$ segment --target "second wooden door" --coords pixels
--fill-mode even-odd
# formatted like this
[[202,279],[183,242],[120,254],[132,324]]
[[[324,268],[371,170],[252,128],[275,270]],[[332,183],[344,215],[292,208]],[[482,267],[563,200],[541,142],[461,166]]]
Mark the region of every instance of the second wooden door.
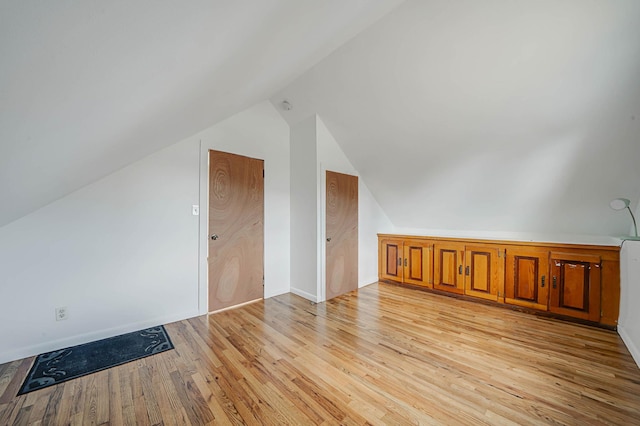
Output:
[[358,177],[349,175],[327,171],[326,176],[326,296],[327,300],[358,288]]
[[208,261],[209,283],[209,311],[215,311],[263,298],[264,292],[264,187],[263,160],[255,159],[217,151],[210,151],[209,182],[209,251]]

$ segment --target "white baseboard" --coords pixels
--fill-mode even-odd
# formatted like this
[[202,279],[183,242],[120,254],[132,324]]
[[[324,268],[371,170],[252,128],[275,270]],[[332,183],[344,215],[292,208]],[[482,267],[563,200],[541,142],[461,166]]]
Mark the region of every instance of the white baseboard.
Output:
[[0,353],[0,364],[17,360],[60,349],[103,339],[159,325],[162,325],[194,317],[200,315],[196,312],[193,313],[160,317],[128,324],[116,327],[68,337],[24,347],[11,349]]
[[291,292],[290,291],[289,286],[285,288],[283,288],[273,289],[267,293],[265,290],[264,299],[268,299],[277,296]]
[[359,280],[358,288],[361,288],[372,284],[378,282],[378,278],[376,275],[375,277],[371,276],[373,277],[368,277],[364,279]]
[[637,365],[640,367],[640,350],[635,344],[623,326],[618,325],[617,329],[618,333],[622,339]]
[[292,287],[291,286],[290,291],[290,292],[306,299],[311,301],[315,303],[318,303],[317,298],[316,296],[305,291]]

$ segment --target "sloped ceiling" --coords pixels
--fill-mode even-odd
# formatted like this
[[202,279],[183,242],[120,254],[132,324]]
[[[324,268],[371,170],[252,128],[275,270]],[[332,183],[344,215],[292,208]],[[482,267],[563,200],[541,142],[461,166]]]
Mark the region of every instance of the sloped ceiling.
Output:
[[160,0],[110,1],[34,0],[18,1],[0,0],[0,222],[1,226],[153,152],[178,141],[272,95],[344,42],[397,6],[401,0],[334,0],[312,1],[284,0]]
[[398,227],[459,230],[610,235],[629,234],[629,215],[609,210],[610,199],[624,196],[637,205],[640,193],[640,1],[608,1],[410,0],[341,47],[270,99],[277,106],[286,98],[295,108],[281,113],[292,124],[315,112],[320,115],[394,224]]

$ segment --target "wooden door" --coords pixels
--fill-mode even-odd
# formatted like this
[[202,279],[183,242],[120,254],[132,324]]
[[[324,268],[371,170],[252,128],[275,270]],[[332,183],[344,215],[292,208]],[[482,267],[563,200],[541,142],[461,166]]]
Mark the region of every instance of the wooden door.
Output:
[[548,311],[549,281],[549,266],[548,261],[549,253],[545,250],[538,250],[531,248],[511,248],[507,249],[506,262],[505,297],[505,303]]
[[402,265],[403,259],[403,240],[385,239],[380,241],[380,251],[379,255],[381,260],[380,265],[381,269],[379,274],[380,278],[399,282],[403,282],[403,269]]
[[464,260],[464,246],[453,243],[434,243],[434,269],[433,288],[459,294],[464,294],[463,266]]
[[264,161],[217,151],[210,151],[209,182],[209,241],[208,245],[209,311],[215,311],[263,298],[264,292]]
[[599,321],[600,317],[600,256],[565,253],[551,253],[551,264],[552,278],[549,310],[560,314],[593,321]]
[[403,282],[428,287],[432,287],[432,252],[433,244],[428,242],[406,240],[403,245]]
[[465,246],[465,265],[464,269],[465,279],[465,294],[489,300],[497,301],[499,284],[504,271],[500,261],[500,253],[504,252],[497,247],[493,247],[488,245]]
[[358,288],[358,177],[349,175],[327,171],[326,176],[326,296],[327,300]]

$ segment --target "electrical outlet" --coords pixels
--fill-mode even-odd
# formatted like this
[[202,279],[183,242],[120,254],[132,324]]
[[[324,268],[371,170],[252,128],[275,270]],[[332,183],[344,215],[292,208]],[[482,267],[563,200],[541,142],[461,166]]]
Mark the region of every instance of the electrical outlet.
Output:
[[60,321],[65,320],[68,318],[68,311],[66,307],[59,307],[55,309],[56,317],[56,321]]

